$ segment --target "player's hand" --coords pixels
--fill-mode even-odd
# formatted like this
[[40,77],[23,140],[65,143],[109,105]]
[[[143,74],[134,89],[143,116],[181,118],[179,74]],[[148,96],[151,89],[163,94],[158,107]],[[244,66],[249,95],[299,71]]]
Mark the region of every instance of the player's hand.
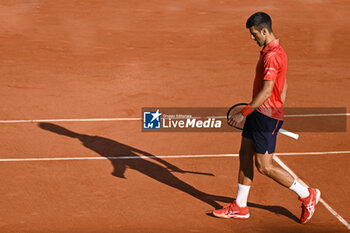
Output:
[[228,121],[227,120],[228,125],[232,126],[232,127],[236,126],[245,119],[244,118],[244,117],[242,113],[241,112],[237,112],[239,113],[236,113],[232,115],[230,115]]

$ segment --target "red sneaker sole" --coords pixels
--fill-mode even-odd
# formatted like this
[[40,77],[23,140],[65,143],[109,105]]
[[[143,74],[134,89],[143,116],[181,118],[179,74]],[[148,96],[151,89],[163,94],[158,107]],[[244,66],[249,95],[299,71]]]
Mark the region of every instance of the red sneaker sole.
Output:
[[217,214],[213,212],[213,215],[219,218],[223,218],[227,219],[231,218],[238,219],[247,219],[251,216],[250,215],[249,213],[245,215],[231,215],[221,214]]

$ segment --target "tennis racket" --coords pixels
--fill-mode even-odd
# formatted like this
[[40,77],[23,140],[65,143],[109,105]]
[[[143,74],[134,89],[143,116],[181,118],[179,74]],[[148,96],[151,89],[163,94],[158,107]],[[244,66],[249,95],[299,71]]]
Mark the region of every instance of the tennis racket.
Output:
[[[231,116],[241,111],[244,107],[248,105],[247,103],[241,103],[233,105],[228,111],[227,114],[227,120],[229,120]],[[292,138],[296,140],[298,140],[299,136],[298,134],[291,132],[281,128],[279,131],[279,133],[280,133],[287,136]],[[234,126],[233,127],[237,128],[235,129],[243,130],[243,128],[245,121],[246,118],[240,122],[240,123]]]

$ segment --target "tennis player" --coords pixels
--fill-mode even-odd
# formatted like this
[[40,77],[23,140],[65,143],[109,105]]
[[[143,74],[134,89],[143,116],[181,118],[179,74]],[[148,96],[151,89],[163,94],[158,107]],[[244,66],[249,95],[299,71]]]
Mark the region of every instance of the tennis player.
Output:
[[300,223],[305,223],[309,221],[314,213],[316,205],[320,197],[320,192],[318,189],[305,187],[296,180],[285,170],[273,164],[273,155],[275,151],[276,139],[277,134],[283,123],[284,118],[283,107],[286,98],[287,88],[286,78],[287,64],[287,55],[276,38],[272,30],[272,21],[269,15],[263,12],[257,12],[250,17],[246,23],[246,27],[250,32],[250,37],[262,48],[256,68],[256,72],[253,89],[253,100],[242,111],[233,114],[229,117],[228,124],[232,126],[237,125],[246,118],[242,134],[241,148],[239,153],[240,165],[238,177],[238,192],[236,200],[232,203],[227,204],[223,209],[214,210],[213,213],[216,217],[227,218],[246,219],[250,217],[249,211],[247,205],[247,200],[249,192],[253,179],[253,157],[255,157],[255,164],[259,172],[293,191],[298,195],[301,202],[302,214],[301,212]]

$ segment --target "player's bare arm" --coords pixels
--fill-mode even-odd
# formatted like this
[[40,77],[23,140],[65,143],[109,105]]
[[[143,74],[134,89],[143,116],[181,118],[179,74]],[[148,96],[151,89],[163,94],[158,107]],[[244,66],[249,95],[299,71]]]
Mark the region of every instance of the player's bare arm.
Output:
[[259,107],[267,100],[271,97],[274,85],[275,82],[273,81],[266,80],[264,81],[263,82],[263,86],[259,93],[257,95],[249,104],[251,107],[251,108],[255,109]]

